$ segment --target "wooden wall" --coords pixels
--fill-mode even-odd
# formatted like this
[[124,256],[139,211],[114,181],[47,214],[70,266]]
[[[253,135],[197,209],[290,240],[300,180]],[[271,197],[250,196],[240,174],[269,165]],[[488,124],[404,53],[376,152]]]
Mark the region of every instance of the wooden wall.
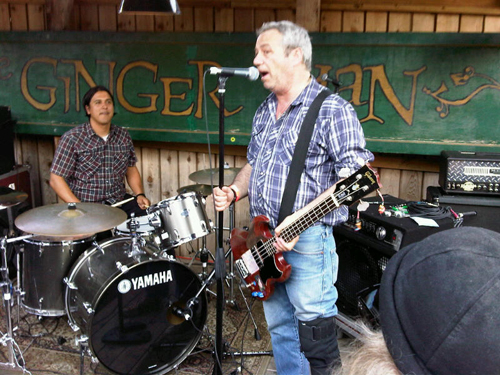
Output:
[[[147,32],[252,32],[265,21],[287,19],[300,23],[311,31],[334,32],[474,32],[481,33],[500,32],[500,6],[496,0],[398,0],[235,0],[178,0],[182,13],[178,16],[157,16],[117,15],[119,0],[0,0],[0,31],[74,30]],[[161,144],[136,142],[136,149],[147,196],[155,203],[176,195],[179,187],[194,184],[188,177],[191,172],[209,168],[209,157],[206,146],[189,144]],[[383,186],[381,191],[410,201],[425,198],[425,188],[430,185],[437,185],[438,171],[437,157],[399,155],[378,155],[374,164],[378,169]],[[50,137],[18,135],[16,139],[16,159],[19,164],[27,163],[31,164],[38,190],[35,198],[38,206],[58,202],[48,184],[49,170],[54,150],[55,140]],[[241,167],[245,162],[245,147],[226,148],[225,161],[231,166]],[[248,201],[244,200],[236,204],[236,226],[248,225]],[[217,156],[212,154],[212,166],[216,167]],[[210,200],[207,204],[207,211],[212,212]],[[217,146],[212,146],[212,152],[217,153]]]

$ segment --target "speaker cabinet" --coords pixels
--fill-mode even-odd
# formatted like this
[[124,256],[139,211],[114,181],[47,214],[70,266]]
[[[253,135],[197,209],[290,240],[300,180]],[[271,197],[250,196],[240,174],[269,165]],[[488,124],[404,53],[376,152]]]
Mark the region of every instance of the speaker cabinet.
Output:
[[[402,248],[440,231],[453,228],[455,222],[449,218],[438,220],[439,228],[420,226],[410,218],[403,218],[387,217],[378,213],[378,197],[371,197],[364,200],[371,203],[366,211],[357,213],[356,205],[349,207],[349,217],[347,222],[334,227],[334,234],[337,245],[337,253],[339,257],[339,266],[337,282],[338,297],[337,306],[340,312],[350,317],[358,317],[357,293],[376,284],[380,283],[383,273],[390,258]],[[464,214],[462,226],[473,226],[485,228],[499,232],[498,218],[500,214],[500,206],[492,204],[485,206],[454,204],[450,206],[456,213]],[[401,199],[386,195],[384,196],[386,208],[408,203]],[[488,199],[500,199],[497,197],[489,197]],[[355,225],[359,218],[359,226]]]
[[9,108],[4,106],[0,106],[0,135],[1,133],[0,142],[0,174],[6,173],[12,170],[14,166],[15,162],[13,141],[14,139],[14,132],[13,134],[14,122],[11,118],[11,113]]
[[380,283],[383,272],[385,270],[389,257],[383,253],[373,248],[360,243],[336,233],[335,238],[337,245],[337,252],[339,259],[339,266],[336,286],[338,293],[337,307],[340,312],[350,317],[354,318],[358,317],[357,299],[357,293],[364,289]]

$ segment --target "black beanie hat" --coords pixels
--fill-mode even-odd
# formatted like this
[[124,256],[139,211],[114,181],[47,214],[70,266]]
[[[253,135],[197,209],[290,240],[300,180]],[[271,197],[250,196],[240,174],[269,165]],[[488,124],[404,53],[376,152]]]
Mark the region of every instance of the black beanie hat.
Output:
[[382,331],[389,350],[398,368],[403,374],[464,375],[491,375],[500,374],[500,233],[481,228],[461,227],[436,233],[404,248],[391,258],[382,276],[379,305]]

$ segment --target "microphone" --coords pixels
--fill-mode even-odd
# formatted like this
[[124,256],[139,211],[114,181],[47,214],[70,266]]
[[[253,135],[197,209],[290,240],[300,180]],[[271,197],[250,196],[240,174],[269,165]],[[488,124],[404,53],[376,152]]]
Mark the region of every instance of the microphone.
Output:
[[341,85],[341,82],[335,79],[329,77],[326,73],[322,75],[321,78],[324,81],[331,82],[334,86],[338,86],[337,87]]
[[209,70],[210,74],[215,75],[219,74],[219,75],[228,77],[233,76],[239,76],[248,78],[250,81],[254,81],[258,79],[259,75],[258,69],[253,66],[248,68],[236,68],[224,67],[220,68],[216,67],[211,67]]

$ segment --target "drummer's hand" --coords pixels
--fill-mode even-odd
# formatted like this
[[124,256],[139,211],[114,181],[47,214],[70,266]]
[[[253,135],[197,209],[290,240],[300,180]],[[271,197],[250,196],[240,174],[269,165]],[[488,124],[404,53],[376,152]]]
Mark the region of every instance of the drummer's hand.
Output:
[[285,242],[280,236],[279,238],[280,229],[282,229],[278,226],[275,231],[276,237],[276,242],[274,243],[274,247],[276,248],[278,252],[284,252],[293,250],[294,246],[295,246],[299,239],[299,236],[295,237],[292,241],[288,242]]
[[151,203],[150,203],[149,199],[142,195],[141,195],[136,198],[138,206],[143,210],[146,210],[149,206],[150,208]]
[[215,187],[213,191],[213,195],[215,206],[217,211],[222,211],[229,207],[232,202],[234,198],[234,194],[232,190],[227,186],[223,186],[222,189],[218,187]]

